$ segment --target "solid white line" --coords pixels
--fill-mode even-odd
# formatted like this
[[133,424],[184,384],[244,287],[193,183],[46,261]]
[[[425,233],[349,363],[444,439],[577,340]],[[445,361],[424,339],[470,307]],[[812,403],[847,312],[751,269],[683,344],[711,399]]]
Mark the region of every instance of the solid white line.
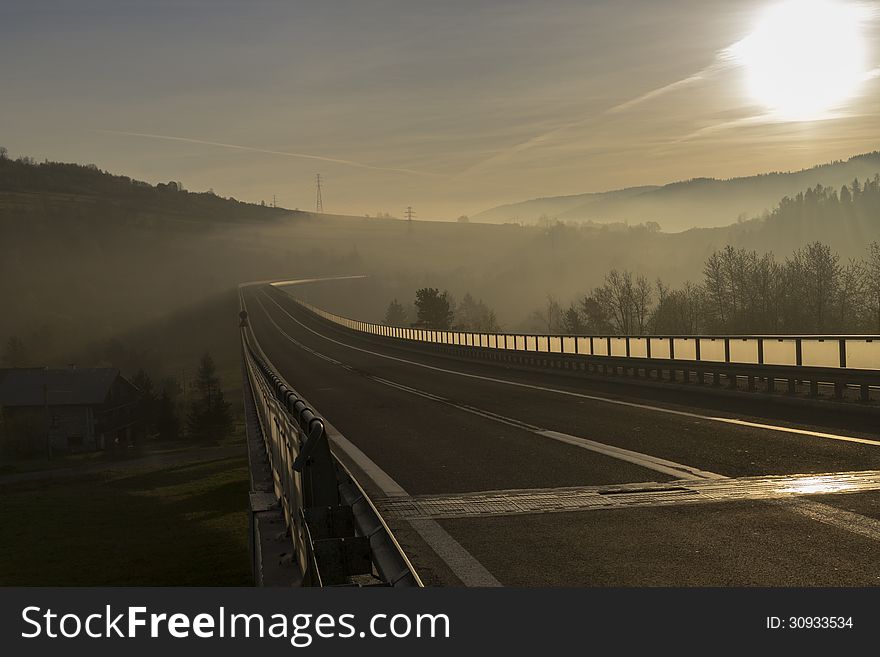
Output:
[[560,389],[468,373],[425,364],[354,346],[334,339],[322,334],[307,326],[293,316],[272,297],[261,292],[292,320],[307,330],[321,338],[347,348],[383,358],[443,373],[496,383],[617,405],[690,418],[758,429],[876,446],[880,446],[880,440],[870,439],[755,422],[733,418],[706,415],[640,403],[626,401]]
[[[791,501],[788,500],[776,503],[807,518],[880,542],[880,521],[864,516],[843,510],[833,506],[819,502],[796,500]],[[265,295],[296,323],[318,336],[335,343],[359,351],[436,370],[446,371],[468,377],[500,382],[518,386],[533,387],[526,384],[521,384],[488,377],[467,374],[425,365],[351,346],[319,334],[292,316],[273,299]],[[440,540],[433,529],[427,530],[410,521],[413,527],[452,568],[452,563],[457,563],[457,549],[453,546],[445,545],[444,541]],[[688,470],[688,474],[693,477],[722,480],[729,478],[722,475],[700,470],[672,462],[665,462],[670,465]],[[552,431],[542,431],[541,435],[568,442],[572,439],[577,442],[578,446],[584,446],[592,441]],[[271,316],[258,298],[257,300],[267,317],[280,333],[309,352],[318,353],[300,343],[285,332]],[[476,572],[479,579],[479,569],[486,569],[439,526],[437,528],[444,534],[474,562],[465,572],[471,572],[477,566]],[[535,428],[521,422],[493,414],[487,414],[471,408],[471,411],[503,422],[528,429]],[[415,389],[388,381],[382,381],[413,393],[446,403],[451,403],[441,397],[422,392]],[[655,465],[664,460],[635,452],[630,453],[641,458],[653,459]],[[666,411],[677,414],[695,416],[691,414],[658,407],[648,407],[661,411]],[[576,396],[594,397],[575,393],[547,389],[545,390]],[[633,406],[641,405],[600,398],[595,398],[602,401],[615,402]],[[629,451],[597,443],[593,443],[604,448],[611,448],[623,453]],[[768,425],[766,428],[777,430],[787,430],[783,427],[777,429]],[[441,555],[438,550],[442,550],[451,561]],[[474,586],[488,586],[492,584],[470,584]],[[717,419],[703,416],[695,415],[705,419]],[[432,520],[423,520],[424,523],[437,522]],[[371,461],[373,467],[378,469],[378,465]],[[458,406],[464,410],[469,410],[462,406]],[[362,454],[364,459],[370,460],[358,450]],[[486,574],[493,578],[487,570]],[[404,490],[397,485],[400,491]],[[456,572],[463,581],[462,577]]]
[[875,541],[880,541],[880,520],[851,512],[827,504],[801,499],[780,501],[778,504],[786,507],[810,519],[839,528]]
[[625,461],[681,479],[695,478],[704,479],[726,479],[724,475],[718,474],[637,452],[605,444],[559,432],[549,430],[536,432],[538,435],[586,449],[620,460]]
[[[710,479],[723,478],[723,475],[701,470],[691,466],[681,464],[656,457],[560,432],[547,430],[518,420],[467,405],[458,403],[443,397],[372,375],[365,375],[369,380],[436,402],[451,406],[465,412],[483,417],[487,419],[509,425],[532,434],[598,453],[619,460],[635,464],[641,467],[666,474],[678,479],[689,479],[693,478]],[[339,365],[343,364],[303,344],[288,334],[271,316],[262,304],[262,300],[257,299],[268,319],[286,339],[305,351],[325,360]]]
[[[646,454],[551,430],[547,430],[501,415],[459,403],[378,377],[369,376],[368,378],[397,389],[457,408],[466,412],[509,425],[542,437],[585,449],[681,479],[689,479],[693,478],[708,479],[724,478],[724,476]],[[276,326],[287,338],[289,336]]]
[[[419,519],[408,522],[440,559],[449,566],[452,571],[466,587],[498,587],[503,586],[481,563],[433,519]],[[390,499],[410,496],[406,490],[362,451],[352,443],[322,416],[328,438]]]
[[[412,527],[443,562],[447,564],[456,577],[467,587],[498,587],[503,586],[481,563],[433,519],[408,522]],[[353,462],[357,465],[360,469],[382,493],[390,498],[410,496],[406,490],[362,451],[347,439],[344,435],[322,416],[322,420],[329,440]],[[258,297],[258,302],[268,318],[277,326]],[[331,358],[325,358],[335,364],[343,365]],[[295,388],[285,381],[291,389]],[[254,333],[254,339],[260,346]]]

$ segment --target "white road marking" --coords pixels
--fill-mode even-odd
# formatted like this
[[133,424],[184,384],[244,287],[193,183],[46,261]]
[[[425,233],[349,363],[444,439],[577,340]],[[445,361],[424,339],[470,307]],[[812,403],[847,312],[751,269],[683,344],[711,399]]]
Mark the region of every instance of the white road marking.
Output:
[[[816,502],[785,501],[776,503],[801,515],[880,542],[880,521],[839,509],[830,505]],[[644,405],[549,388],[459,372],[422,364],[348,345],[323,335],[306,326],[294,317],[269,296],[265,295],[294,322],[321,338],[348,348],[373,355],[422,367],[467,377],[523,387],[534,388],[576,397],[580,397],[629,406],[641,407],[677,415],[720,421],[730,420],[726,418],[717,418],[663,408]],[[260,299],[257,300],[268,319],[285,338],[311,353],[319,353],[304,345],[285,332],[270,315]],[[678,467],[688,469],[692,477],[721,480],[729,478],[722,475],[667,462]],[[391,384],[398,388],[441,402],[448,403],[444,398],[388,381],[370,377],[380,382]],[[754,423],[746,423],[750,426],[780,431],[788,431],[835,438],[834,434],[824,434]],[[486,417],[525,428],[532,428],[530,425],[492,413],[478,412]],[[835,439],[850,439],[855,442],[866,442],[880,445],[880,441],[872,441],[842,436]],[[558,437],[573,438],[578,441],[587,440],[554,432],[542,432],[546,434],[554,434]],[[650,459],[657,458],[637,453],[632,453]],[[734,425],[744,422],[731,420]],[[431,544],[427,536],[422,534],[423,538]],[[474,562],[484,569],[475,558]],[[351,370],[349,366],[341,364],[345,368]],[[444,549],[442,545],[438,545],[438,549]],[[478,410],[470,407],[471,412]],[[462,410],[469,410],[461,405]],[[440,531],[446,532],[438,525]]]
[[723,475],[706,471],[690,466],[681,464],[649,455],[613,446],[559,432],[549,430],[537,432],[538,435],[606,455],[616,459],[628,462],[682,479],[690,478],[707,479],[724,479]]
[[434,366],[354,346],[334,339],[322,334],[307,326],[294,317],[274,299],[264,292],[264,296],[274,303],[289,318],[310,332],[323,339],[347,348],[379,357],[438,372],[517,387],[547,392],[594,401],[695,419],[765,430],[875,446],[880,446],[880,440],[870,439],[755,422],[733,418],[705,415],[697,413],[610,398],[493,377],[468,373]]
[[[447,564],[454,574],[466,587],[498,587],[503,586],[484,566],[433,519],[420,519],[409,523],[419,535],[443,562]],[[362,451],[347,439],[344,435],[322,416],[327,435],[332,444],[341,451],[389,498],[409,496],[406,490]],[[274,322],[260,300],[256,299],[267,316]],[[324,357],[330,362],[348,368],[334,359]],[[262,351],[255,334],[252,334],[259,350]],[[287,387],[295,388],[285,381]]]
[[560,432],[548,430],[522,422],[518,420],[463,404],[429,393],[374,376],[367,376],[372,380],[455,408],[527,431],[539,436],[592,451],[681,479],[697,478],[704,479],[724,478],[722,475],[705,471],[686,465],[576,436]]
[[800,499],[777,502],[779,504],[813,520],[839,528],[875,541],[880,541],[880,520],[841,509],[827,504]]
[[[408,522],[429,546],[449,567],[465,586],[474,587],[498,587],[503,586],[484,566],[433,519],[415,519]],[[406,490],[362,451],[349,440],[322,416],[328,438],[337,447],[390,499],[409,497]]]
[[[443,397],[372,375],[363,375],[368,379],[393,388],[440,403],[451,406],[460,410],[527,431],[535,435],[578,447],[681,479],[690,478],[716,479],[723,476],[668,460],[560,432],[547,430],[518,420],[453,401]],[[305,351],[325,360],[341,365],[341,363],[318,352],[290,336],[271,316],[263,305],[263,310],[269,320],[286,339]],[[258,303],[262,305],[262,301],[258,299]]]

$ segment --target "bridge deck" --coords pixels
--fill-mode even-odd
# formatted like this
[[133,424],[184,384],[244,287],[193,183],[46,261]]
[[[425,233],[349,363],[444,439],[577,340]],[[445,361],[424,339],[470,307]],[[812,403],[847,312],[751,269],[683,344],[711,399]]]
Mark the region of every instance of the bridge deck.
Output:
[[[723,398],[663,388],[634,386],[595,378],[577,379],[548,372],[526,372],[478,362],[464,362],[383,343],[326,325],[277,289],[253,287],[243,290],[254,333],[274,366],[327,419],[337,455],[350,465],[378,504],[426,583],[448,585],[860,585],[880,583],[880,496],[876,486],[880,460],[880,435],[877,418],[816,407],[793,408],[757,398]],[[412,500],[435,500],[435,512],[413,511]],[[458,498],[470,502],[470,513],[448,511]],[[517,495],[524,509],[504,513]]]

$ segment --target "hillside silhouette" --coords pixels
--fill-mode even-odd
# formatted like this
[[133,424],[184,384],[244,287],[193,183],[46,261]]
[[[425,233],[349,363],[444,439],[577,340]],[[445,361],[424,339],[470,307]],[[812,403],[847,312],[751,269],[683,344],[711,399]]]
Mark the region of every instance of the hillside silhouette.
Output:
[[775,172],[729,179],[697,178],[656,187],[637,187],[611,192],[536,199],[492,208],[474,215],[473,220],[500,223],[511,221],[534,222],[542,217],[575,222],[624,222],[633,223],[658,222],[665,231],[676,232],[695,227],[721,227],[741,219],[754,217],[773,209],[782,197],[795,195],[799,192],[817,185],[839,188],[857,178],[863,181],[880,172],[880,152],[876,151],[794,172]]

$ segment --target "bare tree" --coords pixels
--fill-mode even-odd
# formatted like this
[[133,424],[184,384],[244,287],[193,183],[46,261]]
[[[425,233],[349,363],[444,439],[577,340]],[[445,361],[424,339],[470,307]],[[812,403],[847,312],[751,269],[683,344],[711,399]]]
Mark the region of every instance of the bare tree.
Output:
[[617,334],[630,335],[635,325],[635,296],[632,272],[613,269],[606,275],[604,285],[596,289],[594,294],[597,300],[606,308],[614,330]]
[[547,334],[558,334],[564,332],[563,315],[561,307],[555,297],[548,293],[546,299],[545,305],[541,308],[534,311],[531,316],[533,321],[540,324],[543,332],[545,329]]
[[868,297],[868,303],[873,320],[872,324],[879,333],[880,331],[880,242],[874,241],[868,247],[868,257],[865,269],[866,296]]
[[847,332],[856,332],[862,324],[862,308],[860,302],[866,297],[867,277],[865,264],[855,259],[851,259],[840,271],[840,277],[836,302],[837,307],[836,311],[836,330]]
[[819,242],[814,242],[796,251],[788,261],[787,265],[790,271],[789,284],[793,286],[792,291],[799,291],[801,307],[800,317],[803,325],[800,330],[822,331],[827,330],[834,302],[840,283],[840,271],[839,256],[831,251],[830,247]]
[[635,327],[639,335],[644,335],[647,331],[650,314],[653,295],[652,287],[647,278],[640,274],[636,279],[633,291],[633,310],[635,322]]
[[716,326],[722,330],[727,327],[728,309],[727,279],[722,256],[720,252],[716,251],[709,256],[704,267],[705,289],[713,309]]

